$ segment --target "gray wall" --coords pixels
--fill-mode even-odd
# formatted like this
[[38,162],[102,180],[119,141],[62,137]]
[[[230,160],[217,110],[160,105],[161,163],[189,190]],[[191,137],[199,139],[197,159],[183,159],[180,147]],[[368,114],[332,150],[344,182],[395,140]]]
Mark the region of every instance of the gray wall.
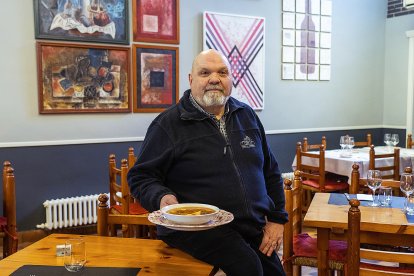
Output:
[[[328,136],[328,148],[335,148],[341,134],[348,133],[362,138],[368,130],[374,135],[374,143],[379,144],[385,127],[405,137],[405,121],[408,41],[405,37],[405,31],[414,29],[414,14],[386,19],[387,0],[363,0],[333,1],[332,32],[332,78],[330,82],[304,81],[281,81],[281,0],[211,0],[207,1],[181,0],[180,19],[180,92],[187,88],[187,75],[190,69],[192,59],[202,48],[202,11],[266,17],[265,110],[258,112],[267,131],[270,144],[280,163],[282,171],[289,171],[294,154],[295,143],[304,136],[316,141],[324,134]],[[0,13],[0,32],[3,36],[0,54],[0,96],[1,123],[0,138],[0,161],[10,160],[15,167],[17,186],[17,202],[18,226],[20,230],[34,229],[36,224],[44,222],[43,201],[47,199],[98,193],[107,190],[107,158],[109,153],[115,153],[120,157],[126,156],[128,146],[132,145],[138,148],[150,122],[157,114],[132,113],[126,114],[85,114],[39,115],[37,108],[37,83],[32,0],[4,1]]]

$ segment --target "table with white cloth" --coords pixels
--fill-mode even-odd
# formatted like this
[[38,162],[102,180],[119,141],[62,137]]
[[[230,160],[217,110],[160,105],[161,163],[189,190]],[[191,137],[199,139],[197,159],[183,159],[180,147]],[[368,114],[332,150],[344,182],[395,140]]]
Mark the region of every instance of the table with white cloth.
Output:
[[[359,165],[359,170],[361,177],[366,177],[369,167],[369,155],[370,147],[360,148],[352,149],[352,151],[346,155],[344,150],[337,149],[333,150],[325,150],[325,171],[348,177],[348,183],[351,184],[352,166],[355,163]],[[414,159],[414,149],[400,148],[400,173],[402,173],[406,167],[412,167]],[[379,166],[393,166],[393,158],[384,158],[376,160],[376,164]],[[389,153],[394,151],[394,147],[377,146],[379,147],[375,147],[375,153],[378,154]],[[303,158],[302,162],[307,165],[318,166],[317,160],[306,157],[301,157]],[[293,171],[296,169],[296,155],[292,164]]]

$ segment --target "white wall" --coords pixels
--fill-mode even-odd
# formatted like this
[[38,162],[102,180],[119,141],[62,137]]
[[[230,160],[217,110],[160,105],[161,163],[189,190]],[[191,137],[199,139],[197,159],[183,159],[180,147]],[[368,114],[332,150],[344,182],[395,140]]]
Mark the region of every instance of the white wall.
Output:
[[[181,27],[180,62],[180,96],[187,87],[187,75],[190,69],[192,59],[202,48],[202,11],[208,11],[266,17],[266,26],[265,109],[259,113],[267,130],[271,132],[285,132],[311,128],[321,129],[379,127],[384,123],[395,126],[405,125],[405,106],[393,109],[392,116],[387,110],[383,117],[383,100],[388,104],[389,94],[394,93],[400,94],[396,106],[404,99],[406,91],[401,87],[394,89],[396,85],[394,77],[384,79],[384,69],[391,61],[384,47],[384,41],[394,35],[404,36],[404,33],[395,34],[389,23],[386,30],[386,0],[361,0],[333,1],[332,34],[332,78],[330,82],[281,81],[281,0],[211,0],[205,1],[181,0],[180,23]],[[76,142],[80,139],[133,140],[145,135],[147,127],[156,114],[87,114],[39,115],[37,108],[37,85],[33,10],[33,2],[28,0],[3,1],[0,11],[0,32],[3,36],[0,54],[1,65],[0,70],[1,97],[0,104],[2,129],[0,133],[0,147],[11,146],[16,142],[32,142],[47,141],[46,144]],[[386,68],[385,74],[393,75],[390,68]],[[399,58],[403,59],[404,51],[401,51]],[[384,51],[387,58],[384,64]],[[386,88],[384,97],[384,83]]]
[[[406,125],[406,108],[408,77],[408,39],[405,32],[409,30],[414,30],[414,14],[391,18],[386,20],[385,41],[385,50],[384,91],[384,104],[383,108],[384,112],[384,116],[383,121],[385,125]],[[411,130],[406,131],[411,132]]]

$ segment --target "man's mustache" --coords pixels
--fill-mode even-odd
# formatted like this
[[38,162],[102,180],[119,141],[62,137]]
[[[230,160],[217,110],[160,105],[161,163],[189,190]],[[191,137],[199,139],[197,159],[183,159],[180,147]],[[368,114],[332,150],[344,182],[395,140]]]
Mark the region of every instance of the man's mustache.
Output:
[[222,91],[225,89],[220,85],[210,85],[212,86],[207,86],[205,90],[205,91],[214,90],[218,90]]

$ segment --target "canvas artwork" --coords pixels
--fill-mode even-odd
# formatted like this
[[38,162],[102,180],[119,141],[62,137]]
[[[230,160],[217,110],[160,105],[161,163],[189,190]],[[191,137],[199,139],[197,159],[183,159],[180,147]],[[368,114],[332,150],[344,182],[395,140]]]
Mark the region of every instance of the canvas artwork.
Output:
[[178,72],[179,60],[177,47],[170,47],[150,45],[142,45],[134,44],[133,46],[134,90],[134,97],[133,112],[160,112],[173,105],[178,101]]
[[129,23],[128,0],[34,0],[35,34],[35,38],[46,39],[86,41],[120,44],[129,44]]
[[174,44],[179,44],[179,0],[133,0],[133,40],[140,42],[152,42]]
[[264,75],[265,53],[264,49],[265,43],[265,19],[261,17],[255,17],[225,14],[208,12],[204,12],[204,30],[203,35],[204,49],[216,49],[225,55],[228,59],[232,70],[233,84],[232,96],[239,100],[248,104],[255,110],[260,110],[264,108]]
[[129,79],[130,81],[129,64],[130,55],[128,48],[92,46],[88,45],[62,44],[54,43],[37,42],[38,79],[39,101],[39,113],[77,113],[100,112],[130,112]]
[[[330,80],[330,66],[331,62],[330,57],[331,50],[332,10],[332,0],[282,0],[282,80],[310,80],[314,81],[321,80]],[[294,68],[293,75],[291,69]]]

